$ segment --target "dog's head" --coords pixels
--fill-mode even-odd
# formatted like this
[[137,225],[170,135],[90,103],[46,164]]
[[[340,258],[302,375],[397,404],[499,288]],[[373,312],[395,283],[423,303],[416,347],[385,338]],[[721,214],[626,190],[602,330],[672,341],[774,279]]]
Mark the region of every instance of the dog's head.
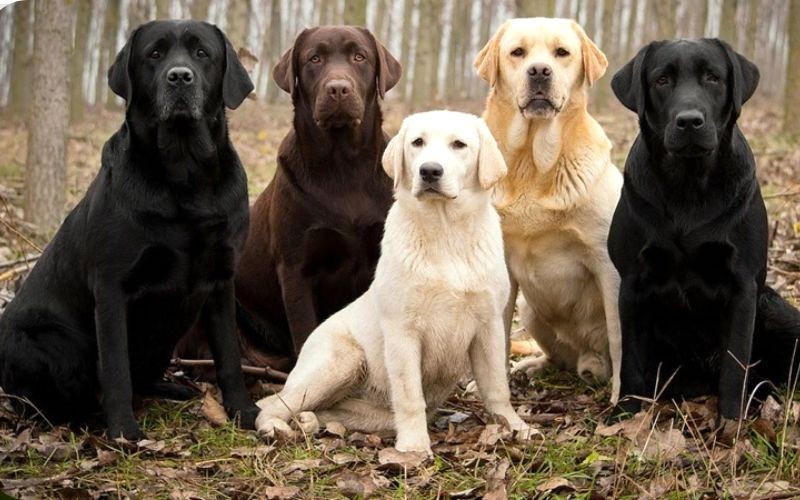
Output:
[[128,109],[133,107],[145,117],[158,121],[187,120],[197,120],[216,114],[223,104],[232,109],[237,108],[253,89],[253,84],[225,35],[216,27],[207,23],[190,21],[152,21],[135,29],[108,72],[109,86],[115,93],[127,101]]
[[656,41],[646,46],[613,77],[612,89],[622,104],[639,115],[640,126],[647,130],[654,139],[660,141],[667,152],[678,157],[699,157],[716,151],[721,137],[734,125],[743,105],[755,92],[759,79],[759,72],[756,66],[740,54],[736,53],[726,42],[716,39]]
[[397,194],[408,193],[420,201],[444,200],[454,200],[463,194],[469,195],[488,191],[501,178],[506,174],[506,164],[494,138],[483,120],[471,114],[448,111],[431,111],[412,115],[405,119],[398,134],[389,142],[383,156],[383,167],[393,180]]
[[497,94],[513,103],[526,119],[549,119],[555,117],[569,102],[570,96],[586,86],[590,86],[606,72],[607,58],[588,37],[582,28],[572,20],[543,18],[522,18],[510,20],[503,24],[478,54],[474,63],[480,77],[488,82]]
[[294,100],[301,99],[310,106],[314,120],[320,128],[356,127],[363,119],[367,103],[384,97],[386,91],[395,86],[401,75],[401,65],[375,37],[366,28],[346,26],[324,26],[304,30],[297,37],[292,48],[285,52],[273,70],[273,76],[278,86],[292,95]]

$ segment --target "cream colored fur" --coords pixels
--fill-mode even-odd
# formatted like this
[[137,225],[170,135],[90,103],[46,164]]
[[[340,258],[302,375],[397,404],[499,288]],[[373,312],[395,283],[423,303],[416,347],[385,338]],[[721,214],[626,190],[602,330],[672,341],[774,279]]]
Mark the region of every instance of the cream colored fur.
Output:
[[[521,309],[523,322],[545,353],[544,357],[530,357],[521,361],[514,369],[533,370],[551,363],[576,371],[585,379],[612,380],[612,402],[618,400],[621,339],[617,302],[620,277],[611,262],[606,247],[609,227],[621,190],[622,176],[610,160],[611,142],[587,110],[587,88],[605,72],[607,59],[573,20],[534,18],[507,20],[482,50],[474,63],[480,75],[492,85],[483,115],[508,165],[508,174],[496,187],[495,204],[501,216],[508,267],[512,276],[512,295],[506,313],[507,332],[518,285],[528,306]],[[534,64],[548,64],[552,70],[549,94],[554,110],[525,108],[532,93],[527,70]],[[559,47],[569,55],[558,54]]]
[[[487,413],[501,415],[525,438],[533,432],[511,408],[505,365],[502,312],[508,300],[509,282],[505,267],[500,220],[491,203],[490,189],[507,171],[501,155],[483,120],[469,114],[435,111],[409,116],[384,153],[383,166],[395,181],[396,201],[389,212],[374,283],[360,298],[321,324],[309,337],[281,393],[258,401],[261,412],[256,423],[258,430],[269,435],[286,430],[286,421],[298,415],[302,427],[316,419],[323,423],[337,421],[350,428],[368,431],[395,429],[397,450],[431,452],[427,423],[434,410],[452,393],[458,380],[473,370]],[[420,165],[426,162],[441,163],[444,173],[437,193],[428,192],[419,175]]]

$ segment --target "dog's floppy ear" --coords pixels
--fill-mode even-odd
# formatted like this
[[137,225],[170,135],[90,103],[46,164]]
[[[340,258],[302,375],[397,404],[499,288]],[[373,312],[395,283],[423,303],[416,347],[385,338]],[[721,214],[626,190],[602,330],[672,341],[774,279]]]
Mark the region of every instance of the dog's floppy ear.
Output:
[[484,120],[479,118],[477,121],[477,125],[480,138],[480,149],[478,157],[478,177],[480,185],[483,189],[487,190],[494,186],[497,182],[507,174],[507,167],[503,156],[498,146],[496,141]]
[[214,28],[224,45],[225,49],[225,67],[222,88],[223,101],[226,106],[231,109],[236,109],[250,93],[254,90],[254,86],[246,70],[240,61],[231,43],[223,32],[214,24]]
[[297,79],[299,78],[295,62],[295,49],[299,47],[302,41],[312,29],[306,28],[297,35],[292,46],[287,50],[283,54],[279,60],[273,68],[272,74],[277,86],[294,97],[294,92],[298,85]]
[[404,147],[406,126],[404,122],[397,134],[390,140],[382,156],[382,164],[385,171],[388,176],[393,179],[394,189],[396,190],[402,179],[404,168]]
[[758,85],[760,77],[760,73],[757,66],[742,55],[737,52],[725,41],[718,39],[712,39],[722,47],[726,54],[731,71],[730,82],[733,105],[733,111],[736,118],[740,115],[742,105],[750,99],[755,91]]
[[611,84],[612,89],[615,95],[622,104],[629,109],[637,113],[640,117],[644,116],[645,109],[646,87],[643,78],[643,68],[649,52],[653,45],[653,41],[640,50],[635,57],[624,66],[613,76]]
[[402,75],[402,65],[375,36],[372,32],[365,28],[361,27],[356,27],[372,40],[374,46],[377,59],[376,76],[376,85],[380,99],[385,98],[385,93],[397,84]]
[[501,39],[507,28],[508,22],[505,22],[497,31],[480,51],[476,57],[473,64],[477,71],[479,77],[488,82],[491,88],[495,86],[500,71],[499,62],[500,60],[499,47]]
[[581,48],[585,80],[590,87],[605,74],[608,65],[608,61],[605,55],[588,36],[580,25],[573,21],[572,24],[573,28],[578,35],[581,41]]
[[123,47],[117,55],[114,62],[109,69],[107,74],[108,84],[111,90],[117,95],[125,100],[127,105],[130,103],[132,95],[132,85],[129,70],[131,54],[135,39],[142,26],[135,29],[131,34]]

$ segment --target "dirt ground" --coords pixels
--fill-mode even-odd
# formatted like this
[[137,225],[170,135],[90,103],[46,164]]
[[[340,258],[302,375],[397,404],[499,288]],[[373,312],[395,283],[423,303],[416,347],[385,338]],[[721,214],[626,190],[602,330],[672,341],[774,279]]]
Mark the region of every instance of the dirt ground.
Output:
[[[591,386],[569,374],[550,370],[531,379],[515,374],[512,383],[514,403],[523,417],[541,430],[545,439],[519,442],[484,413],[479,398],[461,389],[439,410],[431,428],[435,459],[429,460],[395,454],[392,437],[352,432],[333,425],[316,435],[289,442],[263,442],[252,432],[240,431],[223,416],[215,388],[190,379],[176,366],[168,376],[205,392],[198,400],[179,402],[146,400],[136,414],[149,439],[138,443],[109,442],[97,429],[71,429],[18,419],[10,409],[10,396],[0,394],[0,490],[15,496],[35,498],[363,498],[607,498],[800,498],[800,393],[783,388],[762,405],[753,400],[748,417],[732,436],[714,433],[716,415],[714,398],[654,405],[635,418],[618,425],[604,425],[609,393],[606,386]],[[779,134],[779,111],[762,102],[747,105],[741,124],[757,157],[759,180],[771,215],[769,283],[796,304],[800,303],[800,147]],[[7,117],[0,119],[0,307],[8,302],[44,243],[20,218],[27,136],[21,123]],[[230,114],[231,135],[248,173],[251,203],[274,174],[276,150],[291,121],[291,108],[252,102]],[[122,112],[99,111],[71,129],[69,144],[69,206],[74,205],[98,170],[101,145],[123,120]],[[621,108],[597,116],[614,143],[614,161],[619,167],[636,133],[635,116]],[[389,103],[384,127],[390,135],[397,130],[405,109]],[[255,398],[277,389],[276,382],[251,376],[249,382]],[[472,101],[451,108],[479,113],[482,103]]]

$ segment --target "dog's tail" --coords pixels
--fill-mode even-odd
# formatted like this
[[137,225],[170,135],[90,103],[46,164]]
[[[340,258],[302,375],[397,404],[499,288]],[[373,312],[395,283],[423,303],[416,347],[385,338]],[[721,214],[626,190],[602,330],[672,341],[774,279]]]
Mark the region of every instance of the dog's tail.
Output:
[[759,295],[756,318],[756,325],[753,342],[753,354],[752,359],[760,362],[755,369],[757,374],[779,385],[785,383],[794,384],[798,377],[798,371],[800,367],[800,311],[783,298],[773,289],[766,285]]
[[236,305],[236,319],[239,330],[250,346],[260,351],[260,354],[278,356],[292,357],[294,353],[290,332],[265,318],[256,317],[246,310],[237,298]]

